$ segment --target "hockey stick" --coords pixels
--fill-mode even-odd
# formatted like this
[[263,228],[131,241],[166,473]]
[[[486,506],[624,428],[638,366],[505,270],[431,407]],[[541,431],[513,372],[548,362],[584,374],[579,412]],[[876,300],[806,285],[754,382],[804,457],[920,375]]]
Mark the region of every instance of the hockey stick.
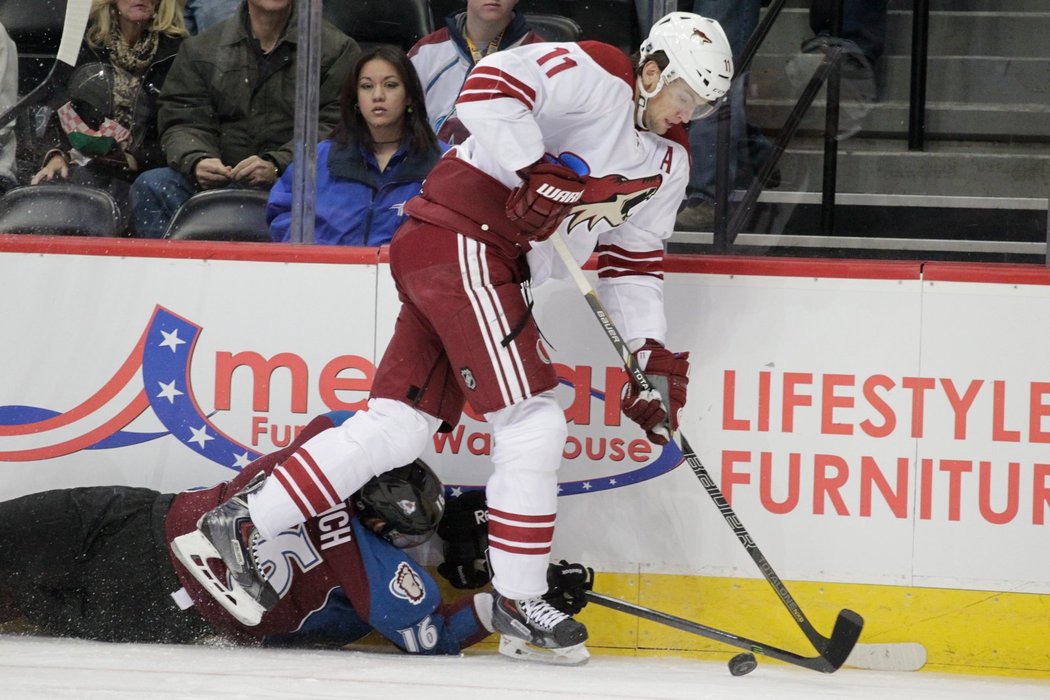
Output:
[[[683,456],[731,528],[798,625],[824,661],[823,672],[832,672],[841,666],[858,640],[863,626],[863,618],[853,610],[843,609],[836,619],[831,637],[826,637],[815,629],[749,534],[700,460],[690,446],[683,433],[678,431]],[[560,258],[617,352],[630,376],[642,392],[652,390],[652,384],[637,365],[633,356],[594,289],[569,250],[560,232],[556,232],[550,239]]]
[[[676,629],[774,658],[788,663],[820,671],[826,670],[823,657],[806,657],[721,630],[592,591],[588,591],[584,594],[590,602]],[[861,669],[895,671],[917,671],[926,663],[926,650],[921,644],[904,642],[905,643],[856,644],[846,660],[845,665]]]
[[76,64],[88,21],[92,0],[67,0],[63,29],[56,58],[45,78],[33,89],[0,115],[0,127],[4,126],[13,119],[20,110],[35,103],[59,75],[68,76]]

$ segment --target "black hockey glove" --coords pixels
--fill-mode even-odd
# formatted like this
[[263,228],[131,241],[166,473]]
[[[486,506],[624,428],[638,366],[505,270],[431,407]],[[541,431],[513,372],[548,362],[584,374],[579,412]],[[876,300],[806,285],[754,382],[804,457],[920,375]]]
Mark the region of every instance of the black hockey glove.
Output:
[[490,581],[491,575],[488,559],[487,514],[484,490],[477,490],[447,499],[444,514],[436,532],[444,542],[443,549],[444,561],[438,567],[438,572],[455,587],[461,589],[473,589],[481,587]]
[[548,603],[560,611],[570,615],[574,615],[580,612],[587,603],[585,592],[593,589],[594,573],[592,568],[576,563],[571,564],[562,559],[558,564],[549,564],[547,574],[548,591],[543,597]]

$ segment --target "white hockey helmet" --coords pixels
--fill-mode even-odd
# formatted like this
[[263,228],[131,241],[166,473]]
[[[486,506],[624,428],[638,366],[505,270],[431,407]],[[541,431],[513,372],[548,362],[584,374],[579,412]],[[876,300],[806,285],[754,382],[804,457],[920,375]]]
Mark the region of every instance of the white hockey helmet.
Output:
[[[680,78],[702,99],[711,104],[727,93],[734,73],[732,51],[723,29],[717,21],[687,12],[672,12],[657,21],[653,26],[648,36],[641,44],[639,52],[641,66],[654,53],[662,51],[669,63],[661,72],[661,86]],[[651,98],[659,88],[646,94],[643,90],[644,97]],[[711,110],[693,117],[706,116]]]

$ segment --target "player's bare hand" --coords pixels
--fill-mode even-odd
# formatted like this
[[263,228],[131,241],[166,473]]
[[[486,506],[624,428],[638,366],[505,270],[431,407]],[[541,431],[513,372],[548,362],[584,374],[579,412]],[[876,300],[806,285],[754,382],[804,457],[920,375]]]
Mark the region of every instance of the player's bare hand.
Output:
[[203,189],[212,189],[222,187],[228,184],[231,178],[231,168],[227,167],[219,158],[203,158],[196,164],[194,173],[198,184]]
[[254,155],[243,160],[232,168],[231,177],[236,181],[249,186],[259,188],[272,186],[277,178],[277,169],[273,162]]
[[57,153],[51,157],[41,170],[36,173],[31,180],[31,184],[35,185],[41,182],[49,182],[58,179],[67,179],[69,174],[68,163],[62,155]]

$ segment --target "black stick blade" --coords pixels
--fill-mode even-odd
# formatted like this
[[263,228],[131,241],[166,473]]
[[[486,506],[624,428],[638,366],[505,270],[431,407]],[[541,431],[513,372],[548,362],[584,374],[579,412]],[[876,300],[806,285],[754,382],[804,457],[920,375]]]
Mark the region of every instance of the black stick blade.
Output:
[[824,672],[831,673],[837,670],[843,665],[856,644],[863,629],[864,619],[857,613],[848,609],[843,609],[839,614],[828,642],[821,655],[830,667]]

